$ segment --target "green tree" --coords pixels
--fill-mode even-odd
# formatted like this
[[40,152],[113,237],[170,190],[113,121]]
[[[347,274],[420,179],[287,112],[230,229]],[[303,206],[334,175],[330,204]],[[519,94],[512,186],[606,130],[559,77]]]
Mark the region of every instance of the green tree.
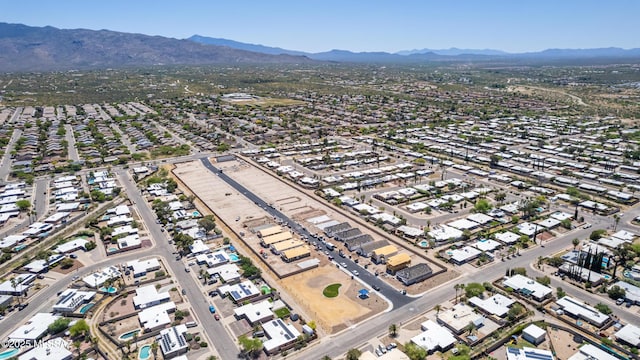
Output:
[[620,298],[624,298],[626,294],[626,290],[617,285],[613,285],[607,292],[610,298],[614,299],[616,300]]
[[74,264],[74,260],[70,258],[64,258],[64,259],[60,261],[60,264],[61,268],[66,269],[67,269],[73,266]]
[[425,359],[427,355],[427,351],[423,348],[411,342],[409,342],[404,345],[404,351],[407,356],[411,360],[423,360]]
[[612,313],[612,311],[609,307],[609,306],[601,302],[596,305],[595,306],[596,309],[602,313],[606,315],[608,315]]
[[524,313],[525,309],[523,306],[518,303],[516,303],[512,305],[507,314],[508,319],[511,321],[515,320],[515,319],[523,313]]
[[256,339],[249,338],[245,335],[241,335],[238,339],[241,349],[243,357],[256,357],[263,348],[263,344],[261,340],[256,338]]
[[89,326],[87,323],[84,319],[80,319],[73,325],[69,328],[70,335],[74,338],[80,336],[85,336],[89,334]]
[[565,295],[566,297],[566,292],[560,287],[558,287],[557,290],[557,298],[560,299],[564,297]]
[[23,200],[19,200],[14,204],[18,207],[19,211],[24,211],[28,210],[31,206],[30,202],[28,200],[22,199]]
[[490,203],[487,199],[481,199],[477,200],[474,206],[474,210],[479,213],[486,213],[491,210],[492,207]]
[[198,225],[205,229],[206,233],[210,233],[211,231],[215,229],[216,225],[213,216],[209,215],[208,215],[198,220]]
[[190,246],[193,244],[194,240],[190,235],[183,233],[176,233],[173,237],[174,242],[177,248],[181,253],[185,254],[190,252]]
[[56,334],[61,332],[67,329],[69,324],[71,320],[68,318],[61,318],[57,319],[47,327],[50,334]]
[[551,282],[551,280],[548,276],[544,275],[546,276],[538,277],[537,276],[536,281],[546,286],[549,286]]
[[548,258],[546,261],[548,264],[555,267],[559,267],[564,263],[564,259],[563,259],[559,256],[553,256],[555,257]]
[[358,349],[353,348],[349,350],[348,351],[345,359],[348,360],[358,360],[362,354],[361,351]]
[[464,287],[465,292],[465,296],[469,299],[473,297],[480,296],[485,290],[484,286],[482,284],[478,283],[470,283],[465,286]]

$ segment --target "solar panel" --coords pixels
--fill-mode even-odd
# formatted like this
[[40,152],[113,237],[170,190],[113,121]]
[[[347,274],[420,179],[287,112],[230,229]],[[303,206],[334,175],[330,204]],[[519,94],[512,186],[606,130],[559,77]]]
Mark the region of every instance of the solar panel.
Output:
[[510,353],[515,354],[519,354],[520,352],[520,350],[516,348],[509,348],[506,350]]
[[295,337],[294,336],[292,332],[289,329],[282,321],[283,320],[278,319],[278,322],[281,328],[286,332],[285,336],[287,339],[291,339]]
[[541,354],[529,351],[526,351],[524,352],[527,357],[532,359],[547,360],[552,360],[553,358],[552,356],[545,354]]

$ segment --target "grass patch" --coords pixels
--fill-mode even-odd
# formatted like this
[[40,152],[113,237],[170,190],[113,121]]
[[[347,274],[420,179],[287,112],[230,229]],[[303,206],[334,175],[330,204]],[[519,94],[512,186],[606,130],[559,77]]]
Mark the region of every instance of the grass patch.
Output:
[[286,307],[281,308],[273,311],[278,318],[283,319],[289,315],[290,314],[290,310]]
[[328,285],[323,291],[323,295],[326,297],[330,298],[337,297],[339,293],[339,289],[342,285],[340,283],[336,283],[334,284]]

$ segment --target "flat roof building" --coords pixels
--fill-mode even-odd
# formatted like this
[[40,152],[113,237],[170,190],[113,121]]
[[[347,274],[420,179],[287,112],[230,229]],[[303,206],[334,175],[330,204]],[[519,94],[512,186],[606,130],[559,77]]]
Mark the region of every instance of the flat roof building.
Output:
[[33,317],[10,334],[9,333],[8,339],[13,340],[22,340],[33,341],[38,340],[48,333],[48,326],[61,317],[61,316],[48,313],[36,313]]
[[536,300],[541,301],[548,297],[552,295],[552,289],[547,286],[541,284],[534,280],[522,275],[517,274],[511,277],[504,277],[503,285],[514,290],[525,296],[530,296]]
[[170,312],[174,312],[176,309],[175,303],[171,301],[146,308],[138,312],[138,318],[140,323],[144,329],[145,332],[154,330],[160,328],[162,328],[171,323],[171,319],[169,315]]
[[135,309],[142,309],[150,307],[170,300],[170,294],[167,292],[158,292],[154,285],[149,285],[141,287],[135,289],[136,295],[132,297]]
[[486,299],[482,299],[478,297],[473,297],[469,299],[469,303],[486,313],[500,317],[503,317],[507,315],[509,308],[515,301],[510,298],[500,294],[496,294],[491,297]]
[[628,324],[615,333],[617,340],[640,349],[640,327],[633,324]]
[[604,326],[610,318],[609,316],[602,313],[593,307],[588,305],[583,302],[568,296],[565,296],[555,302],[556,304],[561,307],[564,312],[575,318],[582,319],[595,326],[600,327]]
[[188,349],[188,344],[183,336],[187,331],[187,325],[181,324],[167,329],[161,330],[160,334],[156,338],[158,341],[163,355],[165,359],[173,358],[178,355],[186,353]]
[[160,270],[161,266],[159,260],[156,258],[152,258],[148,259],[142,260],[137,260],[131,261],[127,263],[127,267],[132,271],[134,278],[144,276],[149,272]]
[[54,338],[46,341],[40,346],[36,346],[19,356],[17,360],[71,360],[74,358],[73,354],[69,349],[71,344],[62,338]]
[[228,293],[229,295],[235,303],[243,302],[243,301],[254,297],[259,295],[260,293],[259,289],[252,282],[248,280],[238,284],[228,285],[223,285],[217,288],[219,293],[224,296]]
[[60,294],[56,303],[53,307],[53,311],[57,312],[66,313],[73,312],[82,304],[88,303],[90,301],[96,296],[96,292],[90,291],[82,291],[75,289],[71,288],[64,291]]
[[420,325],[423,332],[411,338],[411,342],[425,349],[430,353],[437,351],[445,352],[456,343],[456,339],[449,330],[436,323],[431,320],[427,320]]
[[263,345],[266,352],[271,355],[276,353],[286,346],[296,342],[298,337],[301,335],[293,325],[284,323],[283,319],[275,319],[262,324],[263,330],[268,340],[264,341]]
[[456,334],[460,334],[465,331],[465,329],[470,322],[477,323],[482,323],[484,318],[481,314],[476,313],[473,308],[463,303],[458,303],[451,308],[440,312],[437,314],[437,321],[450,329]]

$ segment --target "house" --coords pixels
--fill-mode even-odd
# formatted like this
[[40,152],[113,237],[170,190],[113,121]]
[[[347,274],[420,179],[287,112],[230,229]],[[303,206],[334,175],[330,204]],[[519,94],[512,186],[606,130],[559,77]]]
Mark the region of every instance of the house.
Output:
[[26,296],[29,288],[33,285],[33,281],[36,279],[36,275],[30,274],[19,274],[13,277],[16,287],[12,286],[11,278],[0,284],[0,295],[22,296]]
[[97,292],[89,291],[82,291],[75,289],[71,288],[64,291],[59,295],[58,300],[53,306],[53,312],[67,313],[74,312],[81,304],[85,304],[91,301],[95,296]]
[[450,240],[456,240],[462,237],[463,232],[459,230],[449,226],[443,225],[438,226],[434,226],[432,230],[426,234],[437,242],[435,243],[442,243],[446,242]]
[[614,356],[598,347],[591,344],[584,344],[578,348],[578,352],[567,359],[570,360],[595,360],[593,359],[602,360],[618,360],[618,357]]
[[524,347],[522,349],[507,347],[507,360],[554,360],[555,358],[552,352],[547,350],[538,349],[534,348]]
[[545,341],[546,335],[546,331],[539,327],[534,324],[532,324],[523,329],[522,334],[523,339],[536,346]]
[[462,334],[471,321],[476,324],[483,324],[485,318],[481,314],[477,314],[473,308],[463,303],[458,303],[451,308],[438,313],[437,318],[438,323],[443,324],[455,334]]
[[48,313],[36,313],[32,318],[12,332],[8,337],[9,340],[19,341],[22,340],[33,342],[40,339],[46,335],[48,331],[48,326],[61,317],[61,316]]
[[262,324],[263,331],[268,339],[263,342],[264,349],[267,354],[272,355],[279,352],[282,349],[295,343],[301,334],[298,331],[293,325],[284,323],[283,319],[275,319]]
[[127,268],[131,269],[134,278],[145,276],[149,272],[156,271],[161,269],[160,263],[157,258],[149,258],[151,259],[139,260],[134,260],[127,263]]
[[584,320],[593,325],[599,328],[604,326],[609,320],[609,316],[602,313],[595,308],[586,304],[582,301],[580,301],[569,296],[565,296],[555,302],[565,313],[577,319]]
[[432,276],[433,271],[428,264],[424,263],[420,263],[400,270],[396,272],[397,279],[407,286],[417,283],[426,279]]
[[547,286],[541,284],[534,280],[522,275],[517,274],[511,277],[505,277],[503,284],[505,287],[510,288],[519,293],[525,296],[529,296],[538,301],[542,301],[547,298],[551,296],[553,290]]
[[229,295],[236,304],[260,295],[260,291],[252,282],[248,280],[238,284],[228,285],[224,285],[220,286],[217,290],[220,295],[223,296]]
[[411,338],[411,342],[425,349],[428,353],[432,353],[436,351],[446,352],[449,349],[456,343],[456,339],[449,330],[431,320],[428,320],[421,324],[421,328],[423,332]]
[[222,264],[228,263],[230,260],[229,256],[224,250],[221,250],[206,254],[198,254],[195,258],[197,263],[200,265],[206,264],[209,267],[215,267]]
[[161,330],[159,335],[156,338],[160,346],[164,359],[169,359],[185,353],[188,351],[188,344],[183,336],[187,331],[187,325],[181,324],[167,329]]
[[620,342],[627,344],[636,348],[640,348],[640,327],[633,324],[627,324],[614,334],[617,340]]
[[152,331],[156,329],[163,328],[167,325],[171,323],[171,319],[168,313],[174,312],[176,309],[175,303],[171,301],[148,307],[138,312],[138,319],[145,332]]
[[205,253],[211,252],[211,251],[207,245],[201,240],[194,240],[192,244],[189,247],[190,250],[192,254],[196,254]]
[[491,297],[486,299],[482,299],[478,297],[472,297],[469,301],[470,304],[480,309],[482,312],[500,317],[504,317],[507,315],[509,308],[516,302],[510,298],[500,294],[496,294]]
[[77,238],[59,245],[56,247],[55,251],[61,254],[65,254],[73,252],[77,250],[82,249],[86,251],[86,245],[90,242],[82,238]]
[[238,282],[241,278],[240,269],[236,264],[230,263],[232,264],[224,264],[217,266],[213,268],[207,269],[207,273],[211,275],[217,274],[226,284],[230,284]]
[[69,349],[69,345],[66,339],[60,338],[53,338],[42,343],[42,345],[36,346],[20,355],[17,359],[20,360],[70,360],[74,359],[74,355]]
[[446,252],[452,262],[457,265],[461,265],[477,258],[483,253],[479,250],[470,246],[466,246],[460,249],[448,250]]
[[156,289],[154,285],[149,285],[141,287],[135,289],[136,294],[133,298],[134,309],[142,309],[154,306],[159,304],[170,300],[170,294],[167,292],[163,292],[159,293]]
[[111,266],[102,269],[91,274],[83,278],[83,281],[87,286],[95,288],[102,286],[107,280],[119,278],[121,275],[120,271],[115,266]]
[[264,301],[257,303],[250,303],[234,309],[234,314],[238,319],[245,318],[252,327],[262,322],[268,321],[274,318],[274,314],[272,310],[274,304],[265,299]]
[[503,243],[508,244],[512,244],[516,243],[519,239],[520,235],[514,233],[509,231],[505,231],[507,232],[498,233],[494,234],[495,238]]
[[401,253],[396,255],[389,257],[386,263],[386,268],[387,272],[391,274],[395,274],[396,272],[409,266],[411,262],[411,258],[409,254],[405,253]]

